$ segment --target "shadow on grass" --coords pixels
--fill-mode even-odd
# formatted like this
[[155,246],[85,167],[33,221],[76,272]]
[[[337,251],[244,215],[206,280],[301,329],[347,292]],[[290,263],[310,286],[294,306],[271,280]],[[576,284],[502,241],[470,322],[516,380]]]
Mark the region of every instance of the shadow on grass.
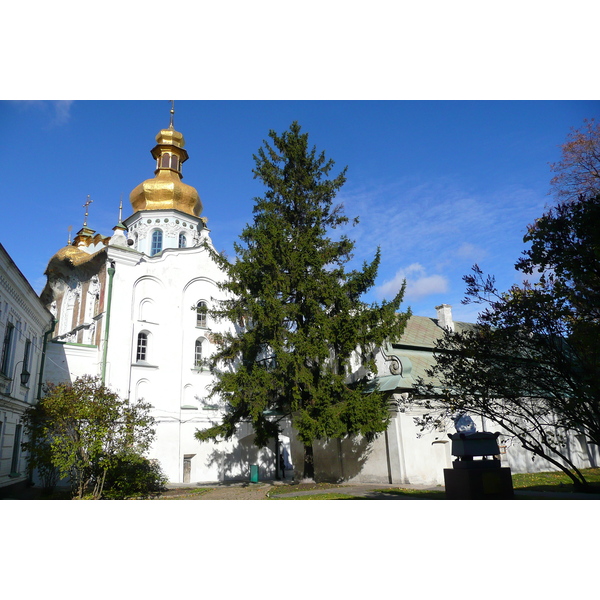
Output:
[[[537,492],[553,492],[568,493],[581,492],[581,490],[576,490],[571,480],[566,474],[561,471],[554,472],[526,473],[512,475],[513,486],[515,490]],[[600,468],[589,468],[581,471],[587,482],[589,487],[585,492],[596,494],[600,494]]]
[[446,499],[445,491],[441,490],[429,490],[411,489],[400,488],[396,489],[373,490],[376,493],[391,496],[404,497],[416,499],[435,500]]
[[[380,489],[372,490],[360,496],[338,492],[329,492],[281,497],[276,494],[271,496],[270,499],[285,500],[387,500],[393,499],[434,500],[445,500],[445,492],[436,490],[423,490],[403,489],[399,488],[397,489]],[[284,493],[293,493],[288,491]]]

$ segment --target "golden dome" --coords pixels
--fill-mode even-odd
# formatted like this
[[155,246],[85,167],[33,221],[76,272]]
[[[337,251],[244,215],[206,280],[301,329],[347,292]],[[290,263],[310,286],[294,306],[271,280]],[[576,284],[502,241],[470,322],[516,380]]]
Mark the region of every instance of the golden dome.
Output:
[[75,246],[70,245],[61,249],[52,257],[50,262],[54,261],[65,262],[75,267],[79,266],[91,259],[93,255],[86,252]]
[[88,263],[97,262],[100,254],[106,252],[105,247],[91,254],[75,246],[69,245],[59,250],[48,263],[45,273],[48,277],[54,276],[58,273],[72,273],[72,268],[79,268]]
[[177,146],[181,148],[185,147],[185,141],[183,135],[175,130],[171,127],[161,130],[156,136],[156,141],[158,145],[165,144],[169,144]]
[[150,151],[157,162],[157,167],[154,178],[146,180],[137,186],[130,194],[130,201],[134,212],[145,210],[154,210],[175,209],[193,216],[199,216],[202,211],[202,205],[197,189],[182,182],[181,165],[189,156],[184,148],[185,142],[183,135],[171,126],[166,129],[162,129],[156,136],[157,145]]

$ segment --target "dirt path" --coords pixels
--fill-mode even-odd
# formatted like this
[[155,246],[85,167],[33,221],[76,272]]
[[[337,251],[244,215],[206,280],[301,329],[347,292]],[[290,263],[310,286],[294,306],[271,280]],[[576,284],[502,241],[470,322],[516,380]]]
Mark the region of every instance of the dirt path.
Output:
[[268,484],[251,484],[242,486],[220,486],[200,496],[198,499],[203,500],[264,500],[272,486]]
[[163,493],[159,499],[164,500],[263,500],[267,499],[267,494],[273,486],[267,483],[251,484],[239,484],[219,485],[213,488],[210,486],[201,486],[193,488],[175,488]]

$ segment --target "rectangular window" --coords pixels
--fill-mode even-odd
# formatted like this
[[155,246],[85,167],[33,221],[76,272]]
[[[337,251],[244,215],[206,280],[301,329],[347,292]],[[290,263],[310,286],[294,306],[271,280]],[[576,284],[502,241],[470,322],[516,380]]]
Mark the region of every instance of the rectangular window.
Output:
[[145,361],[147,354],[147,348],[148,338],[146,333],[142,332],[138,335],[137,352],[136,357],[136,361]]
[[195,341],[195,358],[194,362],[196,368],[201,368],[203,364],[202,353],[202,342],[200,339]]
[[2,351],[2,355],[0,363],[0,372],[9,378],[10,375],[9,371],[10,369],[10,358],[13,334],[14,330],[14,325],[11,323],[7,323],[3,342]]
[[25,380],[23,376],[30,373],[30,369],[29,368],[30,364],[31,348],[31,340],[27,339],[25,343],[25,347],[24,351],[23,362],[21,373],[21,381],[22,385],[26,385],[26,382],[24,383]]
[[21,435],[22,429],[22,425],[18,424],[16,427],[13,447],[13,451],[11,463],[11,473],[17,473],[18,471],[20,452]]
[[163,238],[161,230],[156,230],[152,232],[151,245],[151,257],[158,253],[162,251],[162,244]]
[[202,301],[197,303],[196,309],[197,315],[197,320],[196,325],[197,327],[206,328],[207,326],[207,312],[208,308],[206,303]]

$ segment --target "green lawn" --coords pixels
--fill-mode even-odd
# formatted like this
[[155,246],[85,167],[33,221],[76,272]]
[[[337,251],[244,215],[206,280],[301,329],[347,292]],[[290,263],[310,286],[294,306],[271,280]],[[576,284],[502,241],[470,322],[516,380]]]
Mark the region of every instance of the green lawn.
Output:
[[338,488],[345,484],[329,483],[288,483],[286,484],[274,486],[269,493],[270,496],[274,496],[284,494],[300,491],[312,491]]
[[178,488],[166,491],[161,494],[158,499],[169,500],[180,500],[191,499],[196,498],[205,494],[215,489],[210,487],[204,487],[200,488]]
[[278,498],[276,494],[272,499],[281,500],[344,500],[365,499],[347,494],[331,492],[329,493],[324,493],[287,497],[279,497]]
[[[297,500],[333,500],[366,499],[343,493],[342,486],[334,484],[321,483],[317,484],[305,484],[278,486],[270,491],[269,496],[274,499]],[[518,474],[512,474],[513,486],[515,490],[557,492],[573,492],[574,490],[569,478],[560,470],[559,472],[549,472]],[[393,496],[427,500],[436,500],[445,499],[445,492],[436,490],[427,490],[405,489],[400,487],[375,490],[376,492]],[[600,493],[600,468],[581,470],[595,493]],[[277,495],[312,490],[333,490],[328,492],[282,498]]]
[[[555,472],[528,473],[522,474],[513,474],[512,477],[514,490],[518,489],[534,491],[574,492],[573,485],[570,478],[560,470]],[[592,490],[597,493],[600,493],[600,468],[582,469],[582,473],[590,485]]]
[[[285,500],[368,500],[369,498],[344,493],[343,484],[338,484],[318,483],[316,484],[302,484],[282,486],[278,486],[270,491],[269,496],[272,499]],[[432,490],[422,490],[395,488],[373,489],[373,491],[377,493],[401,497],[408,497],[416,499],[444,499],[446,494],[442,491]],[[293,496],[284,498],[278,497],[282,494],[290,494],[298,492],[315,491],[320,490],[332,490],[325,492],[310,494]]]

